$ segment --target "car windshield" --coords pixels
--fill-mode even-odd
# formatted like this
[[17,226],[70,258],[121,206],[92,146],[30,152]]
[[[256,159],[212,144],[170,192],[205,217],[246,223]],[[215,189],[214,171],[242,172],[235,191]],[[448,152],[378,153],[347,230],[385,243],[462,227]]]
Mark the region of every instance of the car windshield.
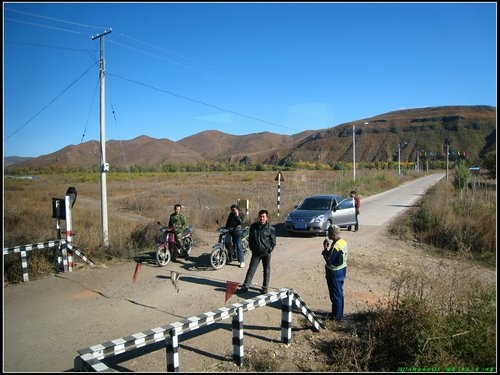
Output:
[[299,205],[298,209],[307,210],[329,210],[330,208],[330,202],[332,202],[328,199],[326,199],[311,198],[303,201],[304,202],[300,205]]

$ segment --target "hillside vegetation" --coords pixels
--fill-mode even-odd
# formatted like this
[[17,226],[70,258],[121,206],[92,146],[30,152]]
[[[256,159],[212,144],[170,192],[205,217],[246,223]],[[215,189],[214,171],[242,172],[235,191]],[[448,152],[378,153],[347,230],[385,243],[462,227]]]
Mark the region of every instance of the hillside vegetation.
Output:
[[[237,136],[213,130],[201,132],[175,142],[165,138],[157,139],[144,135],[131,140],[110,140],[106,142],[106,160],[112,170],[164,170],[170,165],[189,165],[222,163],[254,168],[258,165],[274,166],[282,168],[292,167],[298,163],[316,163],[327,165],[353,163],[353,139],[356,147],[356,162],[368,166],[398,162],[425,164],[446,159],[446,145],[449,144],[450,158],[454,160],[461,156],[477,164],[489,153],[496,151],[496,108],[487,106],[443,106],[396,111],[327,128],[290,135],[283,135],[266,132]],[[87,170],[100,171],[100,145],[98,141],[89,141],[78,145],[69,145],[59,151],[9,165],[5,169],[6,173],[28,173],[32,171],[46,172],[50,170]]]

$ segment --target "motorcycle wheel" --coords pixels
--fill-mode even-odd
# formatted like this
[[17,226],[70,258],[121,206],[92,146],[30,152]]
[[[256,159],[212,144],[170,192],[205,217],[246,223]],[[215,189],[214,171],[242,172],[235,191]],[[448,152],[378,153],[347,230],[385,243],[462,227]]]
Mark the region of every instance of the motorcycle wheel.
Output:
[[160,267],[162,267],[166,265],[170,262],[171,258],[171,253],[169,249],[165,246],[159,246],[156,255],[157,262]]
[[187,258],[188,257],[190,256],[191,250],[193,245],[193,241],[191,237],[187,237],[183,239],[183,245],[182,250],[183,256]]
[[227,254],[224,250],[220,249],[216,249],[211,252],[210,257],[210,263],[212,268],[217,270],[223,268],[227,261]]
[[243,238],[242,241],[243,252],[244,260],[250,252],[249,249],[248,239],[247,238]]

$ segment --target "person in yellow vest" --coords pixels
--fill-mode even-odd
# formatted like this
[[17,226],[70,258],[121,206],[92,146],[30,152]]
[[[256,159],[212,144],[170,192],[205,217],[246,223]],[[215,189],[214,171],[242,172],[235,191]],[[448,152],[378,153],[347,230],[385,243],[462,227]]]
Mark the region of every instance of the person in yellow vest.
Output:
[[330,298],[332,305],[332,311],[329,317],[331,320],[341,321],[343,316],[344,304],[344,299],[343,286],[346,275],[346,268],[348,249],[348,245],[346,241],[340,237],[340,227],[334,225],[329,227],[327,231],[328,239],[333,240],[330,247],[328,250],[329,242],[326,238],[323,243],[323,248],[322,255],[326,262],[325,267],[326,277]]

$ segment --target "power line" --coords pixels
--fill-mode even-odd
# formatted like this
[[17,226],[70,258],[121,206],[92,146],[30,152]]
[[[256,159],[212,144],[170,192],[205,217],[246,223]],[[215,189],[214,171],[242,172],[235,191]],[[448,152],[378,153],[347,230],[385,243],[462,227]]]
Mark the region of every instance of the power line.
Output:
[[94,63],[83,73],[60,93],[45,106],[33,116],[22,125],[9,135],[5,137],[5,141],[6,140],[8,139],[19,131],[30,122],[46,109],[60,97],[70,88],[86,74],[96,63]]
[[153,90],[169,94],[169,95],[190,101],[194,103],[200,104],[219,110],[219,111],[232,113],[237,115],[243,117],[267,124],[289,129],[291,130],[300,131],[300,130],[290,127],[276,123],[260,119],[256,117],[249,115],[244,114],[240,112],[224,108],[198,100],[185,96],[177,94],[171,91],[163,89],[144,83],[130,79],[124,77],[116,74],[108,73],[109,76],[114,76],[119,78],[125,81],[127,81],[143,86],[153,89]]
[[93,62],[95,62],[98,60],[91,53],[89,50],[83,49],[78,49],[66,47],[49,45],[36,43],[24,42],[20,42],[4,41],[4,43],[11,44],[27,45],[36,47],[47,48],[58,49],[71,51],[78,52],[85,52],[89,54]]
[[105,29],[105,27],[89,25],[87,24],[83,24],[72,21],[65,20],[61,19],[37,14],[18,10],[9,8],[5,8],[6,11],[10,11],[39,18],[46,19],[58,22],[70,24],[83,27],[101,29]]
[[98,90],[100,81],[98,77],[97,81],[96,86],[94,93],[91,105],[89,109],[89,111],[85,125],[84,131],[82,135],[82,137],[80,143],[82,143],[86,133],[87,127],[89,120],[91,112]]
[[226,81],[231,82],[244,87],[255,89],[261,91],[263,91],[259,89],[244,83],[222,76],[228,74],[224,72],[217,68],[204,63],[182,55],[168,50],[150,43],[142,41],[136,38],[131,37],[122,33],[116,34],[118,35],[138,43],[185,60],[217,72],[219,74],[215,74],[189,65],[187,65],[159,56],[153,54],[141,49],[135,48],[125,44],[119,43],[111,39],[109,42],[125,48],[128,48],[133,50],[168,62],[173,64],[205,74]]
[[77,34],[82,34],[82,32],[75,31],[61,28],[52,26],[43,25],[30,22],[13,19],[6,17],[5,20],[13,21],[15,22],[22,23],[34,26],[46,28],[61,31]]
[[[225,108],[186,96],[177,94],[169,90],[162,89],[151,85],[123,77],[119,75],[111,74],[126,81],[132,82],[175,97],[216,109],[218,111],[231,113],[241,117],[282,128],[289,129],[295,131],[301,131],[298,129],[262,119],[252,115],[248,115],[241,112]],[[170,60],[156,54],[141,49],[135,48],[129,45],[111,41],[111,42],[119,46],[163,60],[180,66],[211,75],[223,80],[229,80],[224,77],[220,76],[198,69],[194,67]],[[101,27],[95,26],[47,16],[11,9],[4,10],[15,12],[29,16],[76,26],[88,28],[97,28],[104,29]],[[126,35],[122,33],[118,35],[151,48],[164,52],[211,69],[217,70],[217,69],[154,45]],[[77,81],[75,81],[53,100],[20,127],[8,136],[6,140],[16,133],[30,122],[58,98]],[[85,51],[90,55],[95,63],[97,59],[87,50],[70,48],[31,43],[18,43],[39,47],[64,49],[74,51]],[[13,19],[5,18],[12,21],[24,23],[39,27],[44,27],[77,34],[83,34],[75,30],[71,30]],[[82,139],[85,135],[86,127]]]

